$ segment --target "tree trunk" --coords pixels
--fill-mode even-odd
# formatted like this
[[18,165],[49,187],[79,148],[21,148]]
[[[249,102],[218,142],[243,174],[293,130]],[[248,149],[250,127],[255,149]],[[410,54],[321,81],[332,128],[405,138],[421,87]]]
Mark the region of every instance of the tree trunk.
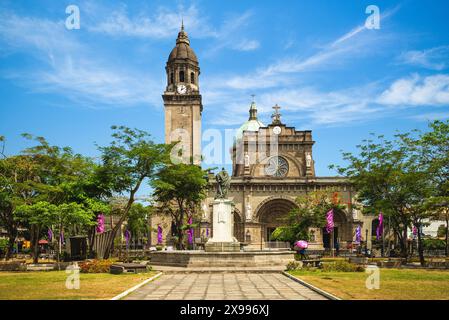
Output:
[[63,233],[63,230],[61,225],[60,227],[60,234],[58,240],[58,244],[57,259],[58,271],[60,271],[60,259],[62,243],[61,238],[61,233]]
[[18,232],[17,230],[17,226],[13,218],[13,212],[11,207],[10,209],[3,212],[2,212],[0,216],[1,220],[0,221],[2,225],[3,223],[7,232],[8,241],[8,245],[6,249],[5,258],[7,260],[9,260],[12,256],[14,249],[15,240],[16,240]]
[[88,231],[88,237],[89,245],[88,243],[89,248],[88,257],[90,258],[94,258],[94,254],[93,249],[95,238],[96,230],[96,226],[92,226]]
[[9,260],[12,256],[14,248],[14,243],[15,239],[11,239],[11,237],[9,237],[8,240],[8,245],[6,249],[5,258],[7,260]]
[[16,234],[13,234],[9,233],[8,242],[7,251],[6,249],[5,259],[8,260],[12,257],[14,249],[15,239],[16,241]]
[[122,215],[117,223],[107,237],[106,246],[105,252],[103,256],[103,259],[109,259],[113,251],[114,245],[114,240],[117,234],[118,230],[120,230],[122,224],[125,220],[128,214],[132,204],[134,201],[134,196],[132,196],[132,199],[130,199],[123,215]]
[[415,227],[418,229],[418,235],[417,233],[418,239],[418,252],[421,266],[425,267],[425,263],[424,252],[422,242],[420,227],[418,226]]
[[408,257],[408,252],[407,235],[407,227],[404,227],[403,233],[401,239],[402,237],[401,246],[401,254],[403,258],[404,258],[406,262]]
[[33,263],[36,264],[38,263],[39,255],[39,238],[40,230],[39,226],[34,225],[30,228],[32,229],[31,236],[31,241],[33,257]]
[[182,224],[179,224],[179,227],[177,227],[178,234],[177,249],[182,250],[186,249],[185,248],[183,242],[184,237],[184,233],[182,229]]
[[145,177],[141,177],[141,179],[137,182],[135,186],[130,192],[130,196],[127,205],[123,214],[116,225],[108,235],[106,249],[103,258],[105,259],[109,259],[113,251],[114,245],[114,240],[116,236],[118,231],[121,227],[122,224],[125,220],[133,204],[135,199],[134,198],[136,193],[139,189],[142,182]]

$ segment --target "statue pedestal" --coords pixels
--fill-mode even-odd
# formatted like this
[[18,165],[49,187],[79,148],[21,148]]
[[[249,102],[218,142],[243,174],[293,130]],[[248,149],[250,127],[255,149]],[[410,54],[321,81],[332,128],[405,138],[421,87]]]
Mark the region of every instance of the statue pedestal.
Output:
[[213,215],[212,236],[205,245],[205,251],[210,252],[219,252],[240,251],[240,244],[233,235],[233,226],[232,201],[225,199],[216,199],[213,203]]

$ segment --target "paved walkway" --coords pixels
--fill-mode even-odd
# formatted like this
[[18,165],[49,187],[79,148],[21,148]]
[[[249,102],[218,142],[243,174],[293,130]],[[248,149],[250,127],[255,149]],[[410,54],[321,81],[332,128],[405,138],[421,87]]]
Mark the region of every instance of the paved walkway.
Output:
[[213,300],[279,299],[286,300],[322,300],[326,298],[306,287],[288,278],[280,273],[262,273],[258,274],[244,273],[193,273],[189,274],[165,274],[153,281],[141,287],[129,295],[124,299],[139,300],[202,300],[200,299]]

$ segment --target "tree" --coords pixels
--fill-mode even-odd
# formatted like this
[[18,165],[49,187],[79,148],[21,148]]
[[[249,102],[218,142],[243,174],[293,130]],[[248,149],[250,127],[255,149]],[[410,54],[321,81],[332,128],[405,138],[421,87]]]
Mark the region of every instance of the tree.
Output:
[[[31,205],[23,205],[18,207],[15,214],[17,219],[26,222],[33,227],[32,239],[34,254],[33,252],[34,263],[38,263],[38,245],[40,232],[46,228],[54,227],[54,230],[60,234],[65,232],[68,226],[76,224],[85,225],[92,225],[92,212],[86,209],[82,204],[74,203],[74,202],[55,205],[45,201],[41,201]],[[58,240],[57,260],[59,265],[61,249],[62,245],[60,236]]]
[[156,173],[168,163],[170,146],[163,144],[156,144],[149,139],[150,135],[147,132],[135,129],[131,129],[124,126],[117,127],[113,126],[114,133],[111,135],[114,139],[112,143],[108,146],[99,148],[102,154],[102,163],[97,172],[98,181],[102,186],[102,190],[108,190],[110,196],[115,194],[126,195],[128,199],[127,203],[120,215],[119,220],[108,235],[105,253],[103,258],[108,258],[113,250],[114,240],[122,224],[126,219],[135,200],[136,194],[145,180],[152,180]]
[[149,225],[149,218],[153,210],[152,206],[145,206],[140,203],[134,203],[131,208],[129,214],[127,224],[128,227],[131,232],[132,237],[137,240],[143,235],[147,235],[149,231],[148,227]]
[[449,120],[441,121],[437,120],[428,124],[431,130],[422,134],[418,142],[418,146],[420,147],[421,165],[425,166],[429,175],[428,177],[434,187],[434,192],[427,202],[428,209],[433,212],[432,217],[436,220],[443,220],[446,222],[445,235],[445,250],[446,256],[449,256],[449,142]]
[[14,209],[14,205],[10,196],[7,192],[3,189],[8,187],[4,182],[0,182],[0,188],[2,189],[0,192],[0,227],[2,227],[6,230],[8,237],[6,248],[5,257],[7,260],[10,258],[13,251],[14,244],[17,237],[17,233],[18,227],[17,223],[14,219],[13,215]]
[[310,240],[310,228],[321,228],[325,226],[326,222],[326,213],[333,208],[335,213],[341,211],[346,207],[340,203],[337,191],[313,191],[298,196],[295,201],[297,205],[289,214],[284,226],[276,228],[272,235],[274,240],[285,241],[292,243],[298,240]]
[[42,198],[44,187],[42,183],[42,179],[43,173],[42,168],[37,159],[30,155],[24,154],[9,157],[4,154],[5,140],[2,136],[3,145],[2,150],[2,159],[0,159],[0,224],[6,229],[8,236],[8,248],[6,254],[6,259],[10,258],[17,235],[18,221],[14,218],[14,214],[16,207],[25,204],[30,204]]
[[[432,179],[427,166],[423,166],[422,155],[422,150],[419,146],[419,136],[416,136],[416,132],[401,134],[396,134],[394,140],[390,141],[381,136],[377,136],[377,141],[369,140],[364,140],[362,144],[357,146],[359,154],[343,153],[343,157],[349,164],[345,167],[337,166],[339,173],[347,176],[357,189],[357,197],[363,205],[363,212],[370,214],[375,214],[382,211],[385,217],[390,217],[393,229],[399,240],[402,256],[407,259],[407,229],[413,225],[420,231],[431,214],[426,203],[433,191]],[[418,248],[421,264],[425,265],[421,232],[418,232]]]
[[[84,213],[92,218],[94,210],[100,208],[104,209],[104,204],[97,199],[91,199],[85,191],[85,182],[91,177],[95,167],[92,161],[78,154],[74,154],[70,148],[63,148],[52,146],[42,137],[34,137],[28,134],[22,134],[26,139],[35,140],[37,144],[22,151],[20,155],[6,157],[0,160],[0,197],[5,201],[0,205],[1,221],[8,226],[10,237],[10,247],[14,243],[17,233],[17,226],[18,222],[30,228],[34,261],[38,262],[39,248],[38,243],[42,228],[51,222],[50,218],[61,212],[65,214],[53,222],[60,229],[66,218],[68,223],[75,224],[72,220]],[[83,227],[92,223],[81,223]],[[72,211],[77,212],[74,217],[70,212]],[[59,258],[60,247],[57,254]]]
[[201,201],[207,196],[208,179],[207,181],[208,172],[195,165],[182,164],[170,165],[161,170],[156,176],[156,179],[151,182],[154,189],[154,195],[155,199],[159,204],[159,208],[164,212],[170,214],[174,223],[175,240],[177,249],[184,249],[184,236],[185,230],[190,226],[186,223],[190,217],[194,217],[199,214]]

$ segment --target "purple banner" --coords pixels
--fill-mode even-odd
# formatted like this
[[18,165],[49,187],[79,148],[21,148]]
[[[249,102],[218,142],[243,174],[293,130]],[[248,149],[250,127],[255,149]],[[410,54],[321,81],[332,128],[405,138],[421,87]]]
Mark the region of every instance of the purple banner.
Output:
[[131,234],[129,230],[125,230],[124,237],[125,235],[126,245],[128,248],[130,237],[131,239]]
[[48,231],[48,236],[49,242],[51,242],[53,238],[53,232],[51,228],[49,228]]
[[381,213],[379,213],[379,218],[378,216],[379,222],[379,224],[376,230],[376,239],[378,240],[382,237],[383,229],[383,214]]
[[360,244],[361,242],[361,227],[359,226],[357,226],[356,231],[356,235],[355,233],[356,240],[355,240],[357,244]]
[[158,226],[157,240],[157,244],[162,244],[163,239],[162,232],[162,227],[160,226]]
[[327,233],[331,233],[333,231],[334,225],[334,213],[333,209],[332,209],[328,211],[326,215],[326,229]]
[[96,232],[99,233],[103,233],[105,230],[105,218],[103,214],[99,214],[97,217],[97,223]]

